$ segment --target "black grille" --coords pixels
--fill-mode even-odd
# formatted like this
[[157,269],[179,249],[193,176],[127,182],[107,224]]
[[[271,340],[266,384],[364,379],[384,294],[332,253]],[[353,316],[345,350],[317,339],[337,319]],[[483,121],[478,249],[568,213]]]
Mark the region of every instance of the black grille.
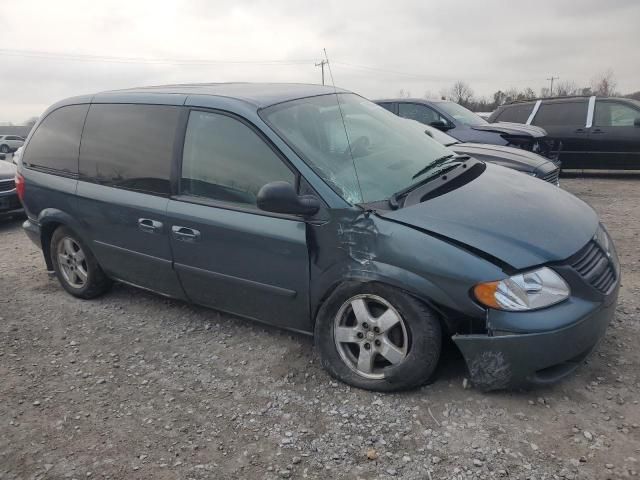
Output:
[[578,272],[585,281],[602,293],[608,293],[616,280],[616,272],[610,259],[595,241],[592,240],[579,252],[573,257],[571,263],[572,267]]
[[11,180],[0,180],[0,192],[7,192],[15,189],[15,183],[13,179],[9,179]]
[[557,185],[560,171],[560,169],[558,168],[541,177],[542,180],[546,181],[555,185]]

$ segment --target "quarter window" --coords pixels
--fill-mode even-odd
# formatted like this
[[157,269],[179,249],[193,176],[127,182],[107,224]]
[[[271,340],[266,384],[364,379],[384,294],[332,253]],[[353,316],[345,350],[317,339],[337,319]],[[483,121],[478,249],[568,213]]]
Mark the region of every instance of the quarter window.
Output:
[[24,153],[22,161],[24,166],[45,170],[49,173],[65,176],[78,176],[78,159],[80,140],[83,126],[89,105],[73,105],[63,107],[53,111],[40,123],[29,142]]
[[207,112],[193,111],[190,115],[184,144],[181,180],[181,193],[247,206],[255,206],[258,191],[266,184],[275,181],[286,181],[295,186],[295,175],[266,143],[249,127],[240,121],[229,116]]
[[440,121],[448,123],[445,119],[432,109],[424,105],[411,103],[398,103],[398,112],[399,116],[417,121],[427,125],[429,125],[433,122]]
[[528,119],[533,107],[533,104],[523,104],[521,105],[515,105],[504,107],[503,111],[496,116],[495,121],[506,122],[525,123]]
[[566,102],[542,103],[533,121],[533,125],[545,127],[548,126],[584,126],[586,123],[588,104],[586,99],[580,101]]
[[626,105],[620,103],[596,100],[594,125],[600,127],[633,127],[636,118],[640,118],[640,111]]
[[156,105],[106,104],[93,104],[89,111],[83,135],[80,162],[80,178],[84,180],[115,187],[161,195],[168,195],[170,190],[170,174],[174,143],[180,115],[180,107]]

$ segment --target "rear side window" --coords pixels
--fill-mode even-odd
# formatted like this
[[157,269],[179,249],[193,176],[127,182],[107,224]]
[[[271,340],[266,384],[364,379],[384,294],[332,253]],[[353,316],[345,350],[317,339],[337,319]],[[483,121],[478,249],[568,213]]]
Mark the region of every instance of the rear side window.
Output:
[[295,186],[295,175],[257,133],[240,121],[225,115],[207,112],[193,111],[190,115],[184,144],[181,181],[181,193],[247,206],[255,206],[257,194],[261,187],[273,181],[286,181]]
[[378,105],[393,113],[395,113],[394,110],[394,104],[392,103],[379,103]]
[[494,121],[508,122],[521,123],[526,123],[531,112],[534,104],[523,104],[521,105],[514,105],[505,107],[494,119]]
[[80,140],[85,119],[89,105],[72,105],[59,108],[50,113],[40,124],[30,140],[22,157],[23,165],[50,173],[65,176],[75,177],[78,173],[78,159]]
[[537,126],[584,126],[586,123],[587,109],[588,107],[586,99],[578,102],[570,102],[542,103],[532,123]]
[[180,115],[180,107],[157,105],[105,104],[93,104],[89,110],[82,139],[80,162],[80,178],[83,180],[120,188],[167,196],[170,192],[170,175],[174,144]]

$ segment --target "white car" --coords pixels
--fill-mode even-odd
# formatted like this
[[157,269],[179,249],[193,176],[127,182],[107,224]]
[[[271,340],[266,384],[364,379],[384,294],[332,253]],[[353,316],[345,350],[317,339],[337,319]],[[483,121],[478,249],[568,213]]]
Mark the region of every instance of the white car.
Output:
[[25,139],[22,137],[14,135],[0,135],[0,153],[7,153],[12,152],[24,145]]

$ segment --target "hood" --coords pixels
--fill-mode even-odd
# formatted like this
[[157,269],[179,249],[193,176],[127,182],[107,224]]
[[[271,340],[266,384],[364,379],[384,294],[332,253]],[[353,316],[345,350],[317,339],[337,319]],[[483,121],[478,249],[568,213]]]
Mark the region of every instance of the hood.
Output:
[[517,269],[524,269],[537,265],[567,259],[585,245],[594,235],[598,226],[598,216],[589,206],[574,196],[548,183],[509,169],[495,165],[487,164],[486,169],[479,177],[457,189],[415,205],[381,214],[383,218],[395,221],[460,242],[495,257]]
[[508,137],[515,137],[538,138],[546,137],[547,133],[544,129],[535,126],[508,122],[499,122],[495,123],[491,123],[474,126],[470,128],[481,131],[490,131],[505,135]]
[[500,165],[520,171],[533,173],[538,171],[544,164],[554,165],[548,159],[537,154],[529,151],[517,148],[504,146],[473,143],[458,143],[449,147],[457,153],[468,155],[480,160]]
[[0,160],[0,180],[5,180],[14,178],[16,172],[16,168],[14,164],[7,161]]

